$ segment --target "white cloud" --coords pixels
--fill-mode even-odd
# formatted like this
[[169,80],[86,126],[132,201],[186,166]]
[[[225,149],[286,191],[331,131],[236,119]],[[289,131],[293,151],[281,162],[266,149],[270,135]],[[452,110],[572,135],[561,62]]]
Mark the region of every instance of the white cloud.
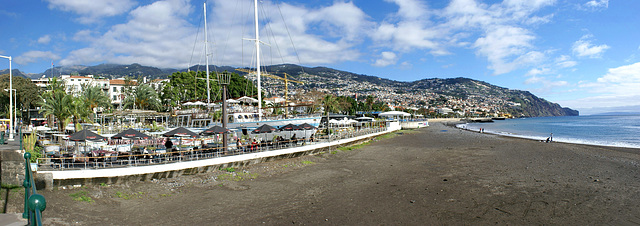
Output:
[[542,86],[539,88],[535,89],[536,92],[540,92],[545,93],[549,92],[555,88],[558,87],[563,87],[568,85],[569,83],[567,81],[557,80],[557,81],[547,77],[537,75],[547,73],[550,71],[539,71],[533,70],[527,74],[531,77],[524,81],[524,83],[530,85],[539,84]]
[[396,51],[409,52],[418,49],[423,50],[427,50],[434,55],[445,55],[450,54],[444,47],[449,31],[440,28],[429,20],[432,14],[426,5],[419,1],[413,0],[388,0],[386,1],[396,3],[399,7],[398,11],[394,14],[386,21],[381,22],[370,35],[377,45],[385,47],[389,47]]
[[[187,1],[175,0],[158,1],[148,5],[139,7],[130,12],[130,20],[126,23],[113,26],[109,31],[94,39],[90,47],[72,51],[69,56],[60,63],[64,65],[83,64],[94,62],[104,62],[128,64],[133,63],[160,67],[175,66],[177,58],[187,59],[189,53],[184,50],[189,50],[195,35],[195,30],[186,20],[191,8]],[[73,39],[81,39],[92,33],[88,31],[80,31]],[[187,67],[184,63],[181,67]]]
[[531,69],[525,76],[534,76],[543,74],[547,74],[551,71],[550,70],[549,68],[543,68],[537,69],[539,68],[533,68],[535,69]]
[[[640,83],[640,62],[629,65],[627,65],[615,68],[610,68],[607,74],[602,77],[597,79],[598,82],[603,83]],[[636,87],[640,89],[640,86]],[[640,90],[639,93],[640,95]]]
[[396,54],[392,52],[382,52],[381,54],[381,58],[376,60],[373,66],[382,67],[383,67],[394,64],[396,63],[398,59]]
[[585,10],[594,11],[608,8],[609,0],[591,0],[578,7],[578,9],[583,10]]
[[576,66],[578,64],[577,62],[572,60],[570,56],[565,55],[561,55],[555,59],[556,65],[561,68],[568,68]]
[[407,70],[411,69],[413,66],[412,64],[406,61],[405,61],[401,63],[400,64],[400,69]]
[[591,40],[587,40],[592,37],[589,35],[585,35],[579,40],[574,43],[572,47],[573,53],[580,57],[599,58],[600,58],[602,53],[611,47],[605,44],[601,45],[595,45],[591,43]]
[[[193,6],[186,0],[165,0],[138,7],[130,12],[126,23],[114,25],[107,32],[100,34],[90,30],[84,30],[76,33],[73,39],[77,41],[88,41],[92,43],[86,48],[74,51],[62,62],[66,65],[75,64],[87,64],[95,62],[103,62],[129,64],[134,63],[159,67],[185,68],[189,65],[204,64],[203,30],[190,23],[190,18],[198,18],[202,11],[201,5]],[[361,53],[353,47],[361,42],[364,32],[371,23],[366,20],[366,15],[352,3],[337,2],[332,5],[325,7],[310,9],[282,3],[279,7],[265,2],[260,11],[276,13],[261,15],[261,41],[270,44],[261,46],[263,64],[298,63],[314,65],[357,60]],[[253,38],[253,11],[248,9],[239,9],[237,3],[232,1],[217,0],[208,5],[208,26],[211,58],[209,64],[241,66],[247,66],[252,61],[254,44],[241,38]],[[278,11],[283,11],[286,23],[286,28]],[[291,41],[296,45],[294,50]]]
[[127,12],[137,4],[131,0],[93,0],[89,1],[85,0],[46,0],[49,4],[49,9],[58,9],[67,12],[71,12],[80,15],[79,22],[86,24],[97,22],[97,20],[103,17],[115,16]]
[[51,39],[50,35],[45,35],[41,37],[36,41],[40,44],[48,44],[51,40]]
[[420,1],[410,0],[386,0],[384,1],[396,3],[399,7],[398,14],[397,12],[396,16],[401,17],[405,19],[412,20],[418,20],[425,17],[428,17],[428,11],[427,6]]
[[593,96],[576,100],[570,102],[571,106],[586,108],[589,107],[612,107],[637,105],[640,98],[640,75],[640,62],[622,66],[615,68],[610,68],[606,74],[596,80],[596,82],[580,82],[579,87],[586,93],[591,93]]
[[90,41],[96,38],[95,35],[96,35],[95,31],[90,30],[86,29],[87,30],[81,30],[75,33],[71,40],[78,41]]
[[14,60],[17,64],[24,65],[31,63],[36,62],[41,59],[52,60],[56,60],[60,59],[60,56],[52,52],[48,51],[28,51],[19,56],[14,58]]
[[507,0],[501,3],[490,5],[479,3],[473,0],[453,0],[443,11],[443,15],[449,20],[443,25],[452,31],[471,32],[481,31],[480,37],[476,39],[472,46],[478,55],[486,57],[489,62],[488,68],[492,69],[496,75],[507,73],[524,66],[536,63],[545,58],[545,53],[535,50],[533,43],[536,37],[526,26],[550,22],[553,15],[538,16],[533,14],[544,7],[555,4],[555,0],[539,0],[535,1],[515,0]]
[[530,64],[538,61],[545,56],[543,53],[532,51],[528,51],[532,46],[531,41],[536,38],[527,30],[522,28],[509,26],[499,26],[487,31],[486,36],[478,38],[472,47],[479,49],[476,51],[481,55],[486,56],[490,63],[489,68],[493,69],[495,74],[501,74],[509,72],[524,64]]

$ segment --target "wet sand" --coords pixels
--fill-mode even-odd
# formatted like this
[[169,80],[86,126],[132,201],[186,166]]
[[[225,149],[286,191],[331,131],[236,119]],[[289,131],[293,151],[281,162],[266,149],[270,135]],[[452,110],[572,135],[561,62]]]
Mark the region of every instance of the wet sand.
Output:
[[[249,166],[236,172],[246,172],[230,178],[228,172],[122,185],[89,187],[66,190],[43,191],[47,201],[47,209],[44,213],[46,225],[253,225],[259,224],[276,225],[290,224],[375,225],[385,224],[400,225],[483,225],[487,224],[534,225],[548,224],[563,225],[640,224],[640,150],[633,149],[541,142],[465,131],[431,122],[429,127],[405,133],[388,139],[382,139],[358,149],[292,159]],[[94,202],[76,201],[69,195],[85,192]]]

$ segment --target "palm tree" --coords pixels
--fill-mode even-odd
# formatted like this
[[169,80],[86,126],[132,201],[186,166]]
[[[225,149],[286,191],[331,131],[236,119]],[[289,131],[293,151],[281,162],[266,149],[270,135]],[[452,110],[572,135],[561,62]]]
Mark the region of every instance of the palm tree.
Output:
[[83,87],[82,99],[83,97],[84,104],[93,114],[89,114],[89,118],[92,123],[94,119],[94,115],[98,108],[109,108],[111,104],[110,100],[106,93],[98,86]]
[[44,117],[54,116],[58,121],[58,131],[64,131],[65,126],[72,114],[70,110],[73,103],[73,97],[67,94],[63,91],[56,91],[54,90],[49,92],[43,93],[42,98],[43,96],[42,102],[38,103],[41,107],[40,113],[42,113]]
[[79,127],[80,122],[85,121],[89,121],[89,115],[94,112],[92,112],[90,108],[87,107],[86,102],[85,102],[83,97],[74,97],[70,95],[67,96],[71,97],[71,102],[69,108],[70,113],[73,118],[73,119],[74,126],[77,132],[78,131],[82,128]]
[[273,111],[272,112],[273,115],[279,115],[283,114],[282,105],[281,103],[270,103],[266,106],[272,108]]
[[335,97],[331,95],[325,95],[323,99],[322,100],[323,107],[325,112],[327,121],[326,120],[327,125],[326,123],[327,132],[329,133],[329,129],[328,131],[329,125],[329,113],[338,111],[338,103]]
[[159,110],[162,105],[157,93],[153,88],[148,85],[144,84],[139,86],[133,91],[133,95],[129,96],[125,98],[124,103],[125,108],[133,107],[137,107],[140,109]]

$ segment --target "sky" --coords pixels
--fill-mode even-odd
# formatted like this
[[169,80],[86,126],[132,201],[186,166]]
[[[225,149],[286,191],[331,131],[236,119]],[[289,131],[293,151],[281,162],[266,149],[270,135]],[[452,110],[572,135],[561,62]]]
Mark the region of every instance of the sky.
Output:
[[[414,81],[423,79],[465,77],[488,82],[505,88],[525,90],[545,99],[579,111],[584,115],[613,111],[640,111],[640,13],[640,1],[574,0],[350,0],[265,0],[259,2],[261,64],[293,63],[311,67],[320,66],[400,81]],[[247,0],[156,0],[22,0],[18,1],[2,1],[0,9],[0,55],[13,57],[12,67],[27,73],[41,73],[53,66],[94,65],[105,63],[128,64],[137,63],[154,67],[183,69],[196,64],[205,65],[205,45],[208,49],[209,64],[248,67],[255,64],[255,43],[249,39],[255,39],[253,20],[253,1]],[[203,5],[207,2],[207,46],[204,41]],[[8,61],[0,57],[0,69],[8,68]]]

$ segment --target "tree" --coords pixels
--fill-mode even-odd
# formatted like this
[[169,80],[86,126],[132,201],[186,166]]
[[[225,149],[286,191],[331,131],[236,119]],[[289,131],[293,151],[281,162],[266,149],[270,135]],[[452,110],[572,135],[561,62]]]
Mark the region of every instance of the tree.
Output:
[[162,104],[158,97],[158,95],[154,89],[148,85],[144,84],[137,87],[131,96],[127,96],[124,100],[124,104],[125,108],[130,108],[130,107],[147,110],[159,110]]
[[374,97],[372,95],[368,95],[366,98],[365,105],[366,110],[368,111],[372,111],[373,109],[374,101]]
[[[103,91],[101,87],[97,86],[89,86],[87,87],[83,87],[82,95],[80,98],[83,100],[85,107],[89,109],[93,113],[97,113],[98,108],[107,109],[111,106],[111,102],[107,94]],[[93,123],[94,118],[94,114],[90,114],[89,118]]]
[[40,102],[38,102],[41,108],[40,112],[46,117],[53,116],[58,120],[58,131],[63,132],[65,127],[68,120],[72,115],[71,109],[73,104],[73,96],[67,95],[64,89],[64,82],[53,78],[50,83],[46,92],[42,93],[42,98]]
[[[67,97],[70,97],[71,101],[69,107],[69,112],[72,117],[75,129],[78,131],[82,128],[79,126],[82,121],[88,121],[89,119],[89,115],[91,115],[92,111],[88,108],[84,101],[83,97],[75,97],[71,95],[67,95]],[[64,123],[65,126],[68,123]]]
[[[41,93],[41,90],[35,85],[29,79],[18,76],[12,76],[12,86],[16,93],[13,98],[17,98],[14,104],[18,108],[16,117],[20,118],[21,113],[26,110],[34,108],[40,100],[39,94]],[[8,118],[9,114],[9,92],[4,90],[8,90],[10,86],[9,81],[9,74],[0,75],[0,109],[2,109],[2,113]]]
[[328,116],[329,113],[333,113],[338,112],[338,103],[336,99],[333,95],[325,95],[322,101],[323,107],[326,115]]
[[257,95],[257,90],[256,86],[254,86],[253,82],[249,80],[244,77],[239,75],[236,73],[232,73],[231,76],[231,80],[229,85],[228,86],[228,91],[230,95],[231,98],[238,98],[244,96],[252,96]]

